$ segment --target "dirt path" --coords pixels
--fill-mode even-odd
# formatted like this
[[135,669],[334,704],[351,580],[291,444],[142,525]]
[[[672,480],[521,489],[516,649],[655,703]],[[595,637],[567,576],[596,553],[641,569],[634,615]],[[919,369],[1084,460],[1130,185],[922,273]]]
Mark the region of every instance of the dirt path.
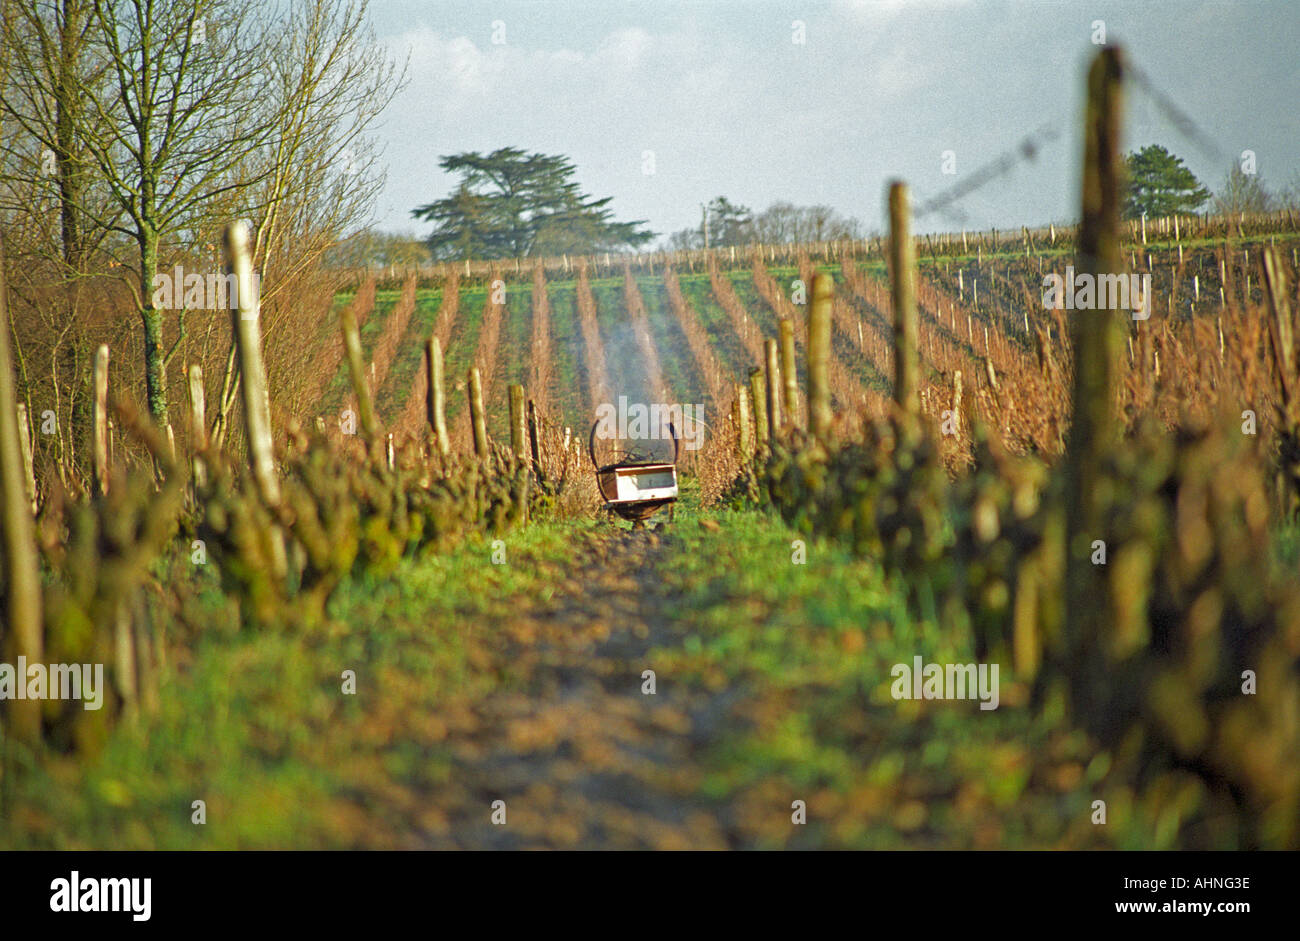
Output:
[[[654,668],[651,650],[682,643],[684,631],[672,618],[673,600],[656,576],[674,537],[653,531],[632,532],[610,528],[583,538],[555,595],[520,613],[508,632],[512,640],[506,657],[526,680],[526,690],[499,693],[473,703],[449,729],[452,779],[429,799],[442,808],[446,827],[428,835],[430,846],[468,848],[727,848],[720,808],[700,806],[697,750],[731,714],[740,697],[735,692],[683,689],[658,675],[655,695],[643,694],[643,671]],[[492,824],[492,803],[505,800],[506,825]]]

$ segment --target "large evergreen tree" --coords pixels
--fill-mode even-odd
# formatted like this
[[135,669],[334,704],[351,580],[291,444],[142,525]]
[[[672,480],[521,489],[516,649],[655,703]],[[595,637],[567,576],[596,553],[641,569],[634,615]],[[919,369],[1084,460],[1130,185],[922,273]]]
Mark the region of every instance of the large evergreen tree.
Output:
[[495,258],[587,253],[639,246],[655,236],[641,227],[645,221],[614,222],[609,204],[612,197],[597,199],[584,194],[573,179],[576,167],[564,156],[530,153],[511,146],[488,153],[466,152],[442,157],[438,166],[461,177],[451,195],[411,211],[414,217],[436,225],[427,241],[434,258]]
[[1144,213],[1150,217],[1197,211],[1210,198],[1210,192],[1197,179],[1181,160],[1163,147],[1152,144],[1126,156],[1127,181],[1123,207],[1124,217],[1129,219],[1140,218]]

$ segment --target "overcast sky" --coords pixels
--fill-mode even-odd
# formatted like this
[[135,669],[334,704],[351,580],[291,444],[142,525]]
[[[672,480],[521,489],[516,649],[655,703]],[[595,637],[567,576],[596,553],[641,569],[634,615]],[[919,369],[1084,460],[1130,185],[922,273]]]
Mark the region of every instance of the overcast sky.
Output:
[[[881,230],[884,187],[895,176],[911,183],[918,204],[1016,148],[1026,136],[1044,127],[1061,132],[1030,160],[958,203],[963,217],[935,213],[917,222],[920,231],[1034,225],[1075,217],[1084,78],[1098,19],[1109,41],[1121,43],[1154,85],[1210,139],[1189,139],[1147,93],[1131,89],[1125,149],[1159,142],[1180,156],[1212,190],[1245,149],[1255,152],[1259,177],[1270,189],[1300,183],[1300,0],[1086,0],[847,0],[583,2],[572,0],[372,0],[371,19],[380,42],[408,66],[409,83],[390,108],[378,133],[389,178],[375,217],[383,228],[425,235],[430,227],[409,217],[410,209],[446,195],[454,182],[436,166],[440,155],[508,146],[567,155],[577,164],[579,182],[590,195],[610,196],[617,219],[643,219],[660,235],[699,223],[700,203],[720,194],[758,211],[777,200],[828,205]],[[956,175],[943,174],[945,151],[950,151]]]

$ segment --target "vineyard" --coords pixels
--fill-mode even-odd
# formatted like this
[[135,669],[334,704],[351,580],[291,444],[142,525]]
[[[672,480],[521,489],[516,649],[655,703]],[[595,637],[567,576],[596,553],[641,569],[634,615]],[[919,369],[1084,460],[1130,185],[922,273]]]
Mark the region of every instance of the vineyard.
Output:
[[[231,315],[240,374],[240,446],[210,439],[201,369],[189,371],[189,429],[177,438],[156,429],[108,379],[108,347],[95,367],[95,469],[88,493],[68,492],[34,468],[26,416],[3,387],[6,643],[14,658],[109,665],[105,707],[14,698],[0,714],[0,846],[27,848],[443,847],[1300,849],[1300,344],[1300,220],[1289,214],[1120,221],[1116,201],[1119,59],[1105,51],[1091,72],[1082,218],[1076,228],[914,235],[907,186],[891,186],[889,233],[880,239],[691,252],[526,259],[356,273],[319,320],[316,345],[301,352],[302,397],[290,414],[270,407],[255,307]],[[680,507],[633,530],[603,512],[586,449],[595,414],[617,401],[679,404],[704,427],[703,447],[682,453]],[[1148,289],[1123,311],[1045,306],[1045,275],[1134,273]],[[943,694],[944,665],[997,665],[989,696]],[[248,276],[243,230],[230,226],[226,249],[232,272]]]

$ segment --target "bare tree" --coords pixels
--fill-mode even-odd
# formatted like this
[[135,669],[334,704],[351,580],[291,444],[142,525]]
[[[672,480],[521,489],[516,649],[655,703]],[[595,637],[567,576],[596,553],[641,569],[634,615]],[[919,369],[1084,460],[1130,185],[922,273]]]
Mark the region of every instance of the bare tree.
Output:
[[[323,254],[368,218],[384,180],[367,132],[400,88],[405,77],[376,43],[365,19],[369,0],[305,0],[294,6],[265,56],[269,69],[264,93],[274,144],[263,153],[250,154],[249,172],[259,180],[251,191],[253,210],[248,214],[255,226],[254,265],[263,272],[264,327],[270,342],[276,343],[283,322],[295,311],[279,302],[284,291],[299,277],[322,262]],[[222,441],[236,392],[233,357],[228,357],[214,430],[215,440]]]
[[[89,258],[97,250],[119,212],[95,181],[80,129],[86,126],[84,88],[101,88],[106,76],[102,60],[92,54],[89,38],[91,0],[48,0],[28,3],[3,2],[0,14],[0,42],[4,63],[0,95],[0,215],[9,227],[11,254],[17,262],[13,288],[15,302],[40,320],[38,327],[24,331],[43,340],[28,352],[17,330],[14,335],[15,358],[25,378],[29,352],[50,371],[36,370],[57,417],[54,440],[59,467],[65,467],[64,455],[73,455],[80,385],[72,380],[90,360],[78,315]],[[30,411],[32,386],[24,381]]]
[[262,102],[258,70],[269,41],[267,20],[246,0],[101,0],[95,4],[90,32],[111,76],[108,95],[83,85],[88,120],[83,140],[95,166],[124,215],[124,223],[113,227],[134,242],[137,283],[133,286],[144,330],[144,361],[149,411],[157,423],[166,425],[168,412],[166,368],[185,331],[183,306],[178,315],[179,338],[170,352],[163,352],[164,311],[154,304],[152,290],[163,240],[182,236],[218,197],[254,187],[266,173],[247,173],[247,153],[268,146],[274,126]]
[[1278,201],[1264,186],[1257,175],[1245,173],[1235,164],[1225,176],[1223,186],[1213,198],[1214,211],[1219,214],[1262,213],[1273,210]]
[[[160,425],[168,421],[167,365],[180,351],[191,357],[184,303],[155,304],[153,286],[164,261],[199,258],[216,272],[220,226],[235,217],[254,223],[254,264],[262,273],[269,332],[284,309],[275,298],[319,262],[322,253],[365,220],[382,181],[367,133],[402,81],[366,26],[366,0],[307,0],[270,8],[254,0],[60,0],[23,4],[2,0],[5,59],[14,78],[0,82],[0,116],[21,131],[0,144],[0,212],[38,230],[60,216],[61,234],[44,233],[70,270],[83,267],[93,245],[100,271],[115,274],[129,290],[143,327],[144,374],[149,410]],[[235,395],[234,359],[227,356],[216,427],[223,428]],[[225,332],[213,317],[200,338],[200,358]]]

